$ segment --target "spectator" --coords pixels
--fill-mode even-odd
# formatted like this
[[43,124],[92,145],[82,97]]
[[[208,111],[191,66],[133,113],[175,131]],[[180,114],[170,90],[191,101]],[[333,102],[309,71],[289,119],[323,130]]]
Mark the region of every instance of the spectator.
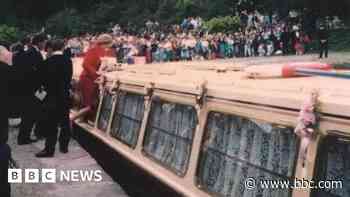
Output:
[[319,37],[320,49],[320,53],[319,58],[322,59],[323,57],[328,58],[328,31],[324,25],[321,25],[319,31]]
[[[269,56],[277,54],[287,54],[291,51],[295,51],[295,54],[301,55],[305,53],[307,45],[310,41],[309,37],[301,30],[299,20],[293,20],[297,23],[287,23],[279,19],[277,13],[271,16],[262,14],[257,10],[244,8],[240,13],[241,21],[241,27],[238,31],[225,34],[221,33],[216,33],[210,34],[202,28],[203,20],[199,17],[189,17],[184,19],[180,25],[160,27],[159,23],[148,20],[145,24],[145,31],[136,34],[132,34],[125,31],[118,25],[114,26],[114,32],[110,34],[113,38],[113,49],[118,62],[121,63],[134,63],[135,56],[140,56],[145,58],[145,62],[149,63],[156,62],[163,62],[183,60],[189,61],[194,60],[238,57]],[[85,54],[91,48],[93,48],[98,35],[93,35],[88,34],[77,37],[73,37],[68,40],[67,48],[71,49],[73,56],[80,56]],[[293,11],[291,17],[297,17]]]

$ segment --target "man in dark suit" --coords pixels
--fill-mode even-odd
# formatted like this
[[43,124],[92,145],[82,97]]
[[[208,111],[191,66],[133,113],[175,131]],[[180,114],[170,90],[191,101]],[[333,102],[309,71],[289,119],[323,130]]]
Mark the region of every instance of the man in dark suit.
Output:
[[319,31],[319,35],[320,51],[319,58],[322,59],[324,54],[325,59],[326,58],[328,58],[328,40],[329,35],[328,30],[325,25],[321,25]]
[[[10,117],[13,118],[20,118],[21,116],[21,106],[18,104],[22,102],[22,93],[23,92],[19,91],[23,85],[20,80],[22,77],[18,72],[17,75],[12,77],[16,78],[15,79],[11,87],[11,89],[9,93],[11,97],[11,100],[14,105],[11,105],[12,109],[11,110]],[[21,62],[22,58],[25,53],[23,44],[19,43],[14,43],[16,44],[11,45],[10,49],[13,54],[12,61],[13,59],[13,64],[12,68],[17,71],[17,65],[21,64]]]
[[8,181],[7,173],[9,165],[9,161],[11,156],[11,148],[7,145],[8,135],[8,120],[10,112],[10,105],[9,88],[11,84],[10,80],[12,79],[12,69],[10,66],[12,63],[12,56],[10,52],[4,47],[0,45],[0,90],[3,92],[0,104],[0,163],[0,196],[5,197],[10,197],[10,185]]
[[[40,89],[40,77],[39,70],[43,62],[43,57],[40,51],[44,44],[46,39],[45,35],[35,35],[32,40],[32,45],[25,53],[21,58],[18,68],[22,74],[22,88],[18,91],[21,91],[23,95],[23,99],[22,116],[22,122],[20,127],[20,131],[18,137],[18,144],[21,145],[29,144],[35,141],[30,138],[33,127],[36,121],[37,115],[37,111],[39,106],[39,102],[35,95],[36,91]],[[40,135],[36,137],[41,137]]]
[[47,59],[43,64],[40,75],[44,77],[42,83],[47,93],[47,95],[44,101],[44,107],[47,111],[46,118],[47,116],[45,128],[47,129],[45,148],[44,150],[36,154],[37,157],[54,157],[55,147],[57,141],[58,127],[61,127],[59,140],[60,150],[63,154],[68,152],[68,145],[71,133],[70,128],[69,112],[70,108],[70,90],[73,71],[72,60],[63,53],[64,45],[64,41],[59,39],[51,41],[52,52],[53,50],[52,56]]
[[282,32],[281,37],[282,47],[283,55],[287,55],[289,50],[289,49],[290,33],[288,29],[289,28],[284,28]]

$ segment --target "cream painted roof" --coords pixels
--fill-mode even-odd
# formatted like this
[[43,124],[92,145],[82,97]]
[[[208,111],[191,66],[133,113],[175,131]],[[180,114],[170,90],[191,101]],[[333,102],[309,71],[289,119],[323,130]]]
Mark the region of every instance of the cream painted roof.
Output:
[[[115,72],[105,73],[109,81],[119,80],[123,83],[135,84],[145,86],[153,82],[155,88],[164,89],[171,91],[191,93],[197,94],[202,81],[207,81],[208,96],[223,99],[233,100],[258,104],[294,109],[298,110],[305,99],[311,91],[318,90],[320,95],[321,108],[322,112],[335,115],[350,117],[350,80],[325,77],[310,77],[284,78],[274,77],[262,79],[252,79],[246,78],[249,72],[258,70],[268,75],[270,74],[274,75],[279,72],[280,68],[288,62],[277,61],[279,60],[267,62],[262,61],[255,63],[259,66],[255,66],[254,60],[249,60],[238,62],[231,60],[223,60],[219,61],[182,62],[142,65],[122,66],[120,70]],[[81,71],[81,60],[75,60],[74,73],[76,79]]]

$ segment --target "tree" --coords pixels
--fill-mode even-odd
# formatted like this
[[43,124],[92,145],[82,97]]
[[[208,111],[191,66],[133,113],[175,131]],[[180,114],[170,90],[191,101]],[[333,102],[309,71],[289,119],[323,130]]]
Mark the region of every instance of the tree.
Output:
[[49,18],[46,24],[47,29],[48,33],[50,33],[54,35],[59,35],[64,36],[77,35],[80,33],[88,31],[91,27],[91,24],[90,24],[85,20],[83,16],[79,15],[79,13],[74,9],[67,9],[61,12],[60,12]]
[[13,27],[5,25],[0,25],[0,42],[3,43],[12,43],[18,41],[20,39],[21,35],[19,31],[16,27]]
[[[339,0],[335,1],[329,0],[229,0],[60,0],[1,0],[0,15],[0,24],[9,24],[12,26],[17,26],[28,31],[34,31],[46,24],[51,24],[50,29],[54,29],[52,21],[56,20],[61,27],[67,28],[74,27],[74,30],[59,30],[58,33],[67,32],[76,32],[78,27],[82,28],[81,32],[86,28],[90,31],[100,31],[107,27],[110,23],[118,23],[123,25],[132,24],[139,26],[144,25],[144,22],[150,19],[158,21],[165,24],[178,23],[185,17],[190,16],[200,16],[206,20],[215,17],[234,16],[237,9],[247,7],[257,8],[261,11],[270,13],[277,11],[283,16],[287,16],[289,10],[293,9],[297,9],[301,10],[305,8],[315,16],[315,18],[330,15],[337,15],[343,19],[350,19],[350,0]],[[69,16],[73,13],[66,10],[74,10],[74,16]],[[65,25],[61,22],[67,20],[68,24]],[[59,20],[58,16],[63,17],[64,20]]]
[[209,32],[214,33],[221,32],[228,33],[237,31],[240,27],[240,21],[239,17],[235,16],[228,16],[224,17],[217,17],[213,18],[205,23],[205,27]]

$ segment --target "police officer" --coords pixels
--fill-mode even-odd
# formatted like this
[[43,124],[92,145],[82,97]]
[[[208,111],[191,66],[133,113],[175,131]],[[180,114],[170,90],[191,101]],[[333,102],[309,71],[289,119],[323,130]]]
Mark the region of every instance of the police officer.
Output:
[[47,95],[44,101],[44,107],[47,112],[46,116],[47,118],[45,127],[47,130],[45,148],[40,152],[36,154],[36,157],[54,157],[55,147],[57,141],[58,127],[60,126],[59,148],[62,153],[68,153],[68,145],[71,133],[70,128],[69,112],[70,108],[70,92],[73,69],[72,68],[72,60],[63,53],[64,45],[64,41],[59,39],[51,41],[50,45],[52,52],[52,56],[47,59],[43,64],[42,69],[40,74],[43,78],[42,84],[47,92]]

